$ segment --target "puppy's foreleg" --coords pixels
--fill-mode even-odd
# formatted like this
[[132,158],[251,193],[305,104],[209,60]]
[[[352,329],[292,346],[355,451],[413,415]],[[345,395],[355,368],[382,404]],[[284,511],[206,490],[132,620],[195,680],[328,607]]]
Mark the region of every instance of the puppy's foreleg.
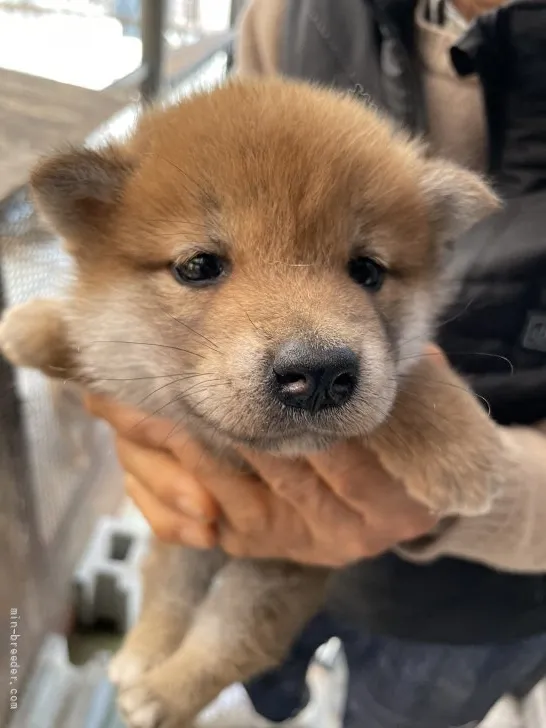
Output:
[[76,374],[67,333],[67,327],[63,312],[66,302],[52,299],[35,299],[7,310],[0,321],[0,352],[15,366],[39,369],[48,376],[56,378],[74,378]]
[[391,416],[370,438],[368,443],[377,454],[387,470],[403,482],[412,496],[442,515],[454,514],[475,515],[486,512],[490,507],[497,488],[492,476],[499,458],[501,445],[495,425],[462,378],[448,367],[441,367],[425,356],[408,374],[403,376],[400,388]]

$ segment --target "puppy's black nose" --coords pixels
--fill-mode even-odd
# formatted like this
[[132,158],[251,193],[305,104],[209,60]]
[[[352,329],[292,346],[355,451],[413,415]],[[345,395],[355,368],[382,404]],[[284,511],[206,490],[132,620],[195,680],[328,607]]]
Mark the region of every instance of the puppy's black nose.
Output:
[[277,397],[287,406],[306,410],[315,413],[330,407],[340,407],[350,399],[357,385],[359,370],[359,362],[356,354],[347,347],[324,348],[297,341],[290,341],[283,345],[276,354],[273,364],[274,380]]

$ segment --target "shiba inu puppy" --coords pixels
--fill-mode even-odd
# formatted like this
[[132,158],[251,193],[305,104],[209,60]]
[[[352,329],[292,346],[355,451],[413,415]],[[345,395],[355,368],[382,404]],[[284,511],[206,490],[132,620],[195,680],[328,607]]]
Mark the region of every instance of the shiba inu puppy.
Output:
[[[46,375],[77,380],[86,386],[181,423],[219,455],[242,467],[233,453],[238,444],[291,457],[349,438],[359,438],[377,452],[385,467],[404,482],[413,496],[442,514],[485,512],[494,494],[487,475],[499,451],[494,428],[457,375],[447,373],[440,383],[434,366],[422,353],[445,295],[442,271],[450,243],[497,206],[496,198],[480,177],[451,164],[432,159],[356,98],[285,80],[239,81],[144,115],[128,142],[96,150],[74,149],[45,160],[31,176],[37,207],[63,239],[75,263],[75,277],[62,300],[32,301],[7,313],[0,328],[0,347],[13,364],[40,368]],[[145,569],[145,596],[141,618],[111,668],[120,690],[120,706],[131,728],[182,728],[229,683],[245,680],[281,662],[295,636],[321,604],[328,582],[329,570],[286,563],[232,559],[217,550],[207,552],[156,544]]]

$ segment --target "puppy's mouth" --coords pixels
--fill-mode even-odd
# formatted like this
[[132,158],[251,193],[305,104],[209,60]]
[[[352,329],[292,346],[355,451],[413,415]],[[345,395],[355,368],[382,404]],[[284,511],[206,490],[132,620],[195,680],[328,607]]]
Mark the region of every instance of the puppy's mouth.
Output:
[[210,423],[204,423],[219,435],[224,437],[234,446],[243,446],[251,449],[292,455],[324,449],[334,444],[337,440],[342,439],[339,433],[337,435],[331,432],[313,431],[309,430],[305,431],[301,430],[297,431],[280,433],[276,432],[268,432],[257,435],[249,435],[235,432],[220,428]]
[[[223,439],[232,446],[243,446],[254,449],[280,453],[293,454],[316,451],[332,445],[337,441],[348,438],[357,434],[339,421],[329,426],[326,422],[320,422],[321,417],[315,418],[297,413],[299,421],[288,421],[284,418],[280,421],[272,421],[258,424],[251,430],[243,431],[235,427],[229,427],[220,422],[216,422],[191,404],[185,402],[187,412],[198,422],[200,426]],[[364,432],[367,428],[363,427],[358,429]]]
[[324,432],[317,430],[297,431],[280,434],[276,432],[250,436],[220,430],[219,432],[232,440],[234,444],[242,445],[259,450],[291,452],[292,451],[311,451],[323,448],[333,443],[340,438],[339,432],[337,435],[331,432]]

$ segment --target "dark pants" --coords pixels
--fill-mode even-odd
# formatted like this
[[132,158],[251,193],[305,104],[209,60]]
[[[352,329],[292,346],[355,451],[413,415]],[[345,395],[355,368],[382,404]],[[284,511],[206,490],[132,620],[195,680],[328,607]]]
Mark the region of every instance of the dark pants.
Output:
[[335,626],[330,618],[321,615],[311,623],[296,645],[282,669],[264,676],[246,687],[257,712],[274,721],[280,721],[300,710],[305,690],[305,677],[307,666],[317,647],[334,635],[342,639],[347,656],[350,672],[349,698],[345,724],[346,728],[362,728],[364,718],[366,728],[457,728],[477,725],[504,693],[523,698],[546,673],[546,634],[507,644],[480,646],[456,646],[407,642],[387,637],[373,637]]

